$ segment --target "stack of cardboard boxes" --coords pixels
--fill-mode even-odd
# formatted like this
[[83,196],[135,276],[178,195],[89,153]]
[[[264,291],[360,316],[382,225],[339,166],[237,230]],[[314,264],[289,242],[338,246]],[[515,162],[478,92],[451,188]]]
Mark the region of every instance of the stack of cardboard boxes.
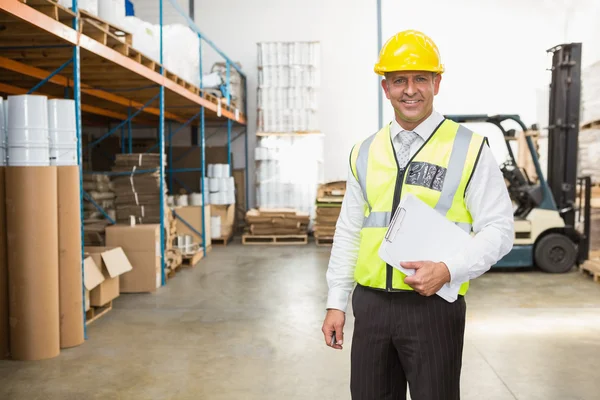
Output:
[[115,201],[117,223],[129,223],[131,216],[135,217],[136,224],[149,224],[160,223],[160,175],[158,171],[160,164],[160,154],[117,154],[112,172],[125,174],[112,177],[112,182],[116,196]]
[[316,202],[316,217],[314,229],[314,234],[317,245],[332,245],[337,221],[341,210],[341,206],[346,190],[346,181],[334,181],[319,186]]
[[310,220],[309,214],[302,213],[292,209],[263,209],[262,208],[249,210],[246,214],[246,221],[248,225],[248,229],[247,233],[243,235],[242,244],[269,243],[279,243],[284,241],[283,238],[288,238],[290,242],[299,242],[299,244],[306,244],[308,227]]

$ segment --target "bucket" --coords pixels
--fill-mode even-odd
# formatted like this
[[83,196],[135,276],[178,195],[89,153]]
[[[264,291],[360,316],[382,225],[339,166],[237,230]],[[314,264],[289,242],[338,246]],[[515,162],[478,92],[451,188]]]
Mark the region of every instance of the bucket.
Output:
[[220,183],[220,178],[209,178],[209,191],[212,192],[218,192],[220,187],[219,181]]
[[62,131],[49,129],[49,140],[50,146],[59,147],[76,147],[77,145],[76,131],[68,131],[64,130]]
[[218,191],[220,192],[224,192],[228,190],[228,185],[229,179],[227,178],[219,178],[218,185]]
[[209,197],[210,203],[211,204],[216,205],[221,204],[218,202],[219,198],[219,193],[210,193]]
[[201,206],[202,204],[202,194],[200,193],[192,193],[189,195],[189,199],[190,205],[195,206]]
[[[52,144],[52,132],[64,137],[64,139],[54,141],[54,143],[69,143],[76,140],[76,129],[75,106],[74,100],[66,99],[52,99],[48,101],[48,128],[51,133],[50,138]],[[57,132],[59,132],[66,132],[63,134]]]
[[48,127],[48,118],[47,99],[45,96],[33,95],[17,95],[15,96],[8,96],[8,124],[7,124],[9,136],[12,129],[38,129],[47,131]]
[[48,146],[49,140],[48,130],[40,128],[12,128],[8,127],[7,136],[8,146],[20,146],[38,145],[35,147],[44,146]]
[[211,216],[211,238],[216,239],[221,238],[222,235],[221,230],[221,217],[219,216]]
[[23,145],[18,147],[8,146],[8,166],[50,166],[50,158],[49,147],[40,145],[32,146]]
[[184,194],[180,195],[178,195],[175,200],[177,206],[188,206],[188,195]]
[[235,198],[235,193],[233,192],[228,192],[227,195],[226,204],[234,204],[236,203]]
[[215,164],[208,164],[207,172],[207,176],[210,177],[214,177]]
[[50,147],[49,151],[50,153],[50,165],[63,166],[70,166],[77,165],[77,150],[76,146],[62,146],[58,147]]
[[7,151],[6,147],[0,147],[0,166],[6,166],[7,164]]

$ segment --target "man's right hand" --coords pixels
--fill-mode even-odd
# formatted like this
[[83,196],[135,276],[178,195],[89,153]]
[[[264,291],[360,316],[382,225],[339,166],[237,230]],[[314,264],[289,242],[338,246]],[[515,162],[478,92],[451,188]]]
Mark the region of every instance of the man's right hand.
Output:
[[[341,350],[343,343],[343,330],[345,323],[345,314],[343,311],[334,309],[329,309],[327,313],[323,324],[322,331],[324,335],[326,344],[331,347],[335,349]],[[333,332],[337,335],[333,344],[331,340]]]

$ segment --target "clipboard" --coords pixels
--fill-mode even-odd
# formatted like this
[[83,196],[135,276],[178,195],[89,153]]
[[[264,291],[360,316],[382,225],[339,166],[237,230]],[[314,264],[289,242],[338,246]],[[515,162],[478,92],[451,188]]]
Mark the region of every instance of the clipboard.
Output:
[[[414,275],[415,270],[402,268],[399,262],[420,261],[427,261],[440,262],[448,259],[465,249],[471,239],[471,235],[439,213],[414,195],[408,194],[403,199],[394,213],[384,239],[381,244],[378,253],[380,258],[390,265],[408,276]],[[450,302],[454,302],[458,297],[460,285],[451,285],[447,282],[436,294]]]

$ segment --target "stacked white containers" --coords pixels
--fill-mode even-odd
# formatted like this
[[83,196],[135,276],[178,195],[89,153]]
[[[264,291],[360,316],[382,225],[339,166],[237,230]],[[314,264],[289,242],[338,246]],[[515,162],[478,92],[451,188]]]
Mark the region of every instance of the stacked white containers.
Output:
[[268,42],[258,44],[258,70],[259,76],[258,101],[258,132],[262,133],[259,137],[255,152],[257,187],[257,206],[264,208],[293,208],[314,217],[315,208],[314,204],[318,184],[323,182],[323,137],[319,132],[318,119],[318,102],[320,47],[319,42]]
[[8,162],[8,166],[50,166],[49,145],[48,120],[48,104],[46,96],[32,95],[8,96],[7,128]]
[[7,124],[6,120],[7,116],[7,113],[5,113],[5,103],[4,99],[0,96],[0,166],[7,166]]
[[317,93],[320,81],[319,75],[320,43],[316,42],[264,42],[258,44],[258,71],[259,75],[258,92],[258,132],[281,133],[318,131],[317,110],[318,106]]
[[77,165],[77,144],[76,129],[75,106],[74,100],[66,99],[53,99],[48,101],[49,140],[50,150],[50,165],[64,166],[73,165]]
[[204,183],[205,191],[207,187],[209,194],[207,203],[217,205],[224,205],[235,204],[235,186],[234,179],[231,175],[230,169],[228,164],[209,164],[207,173],[208,177]]

